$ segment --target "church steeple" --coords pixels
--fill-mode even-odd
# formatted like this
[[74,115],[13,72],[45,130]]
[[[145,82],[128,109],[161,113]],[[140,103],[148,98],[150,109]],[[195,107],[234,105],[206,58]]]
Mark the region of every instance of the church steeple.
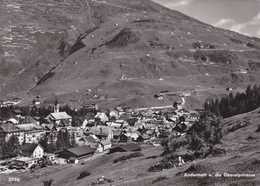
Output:
[[54,113],[59,113],[59,106],[57,98],[54,103]]

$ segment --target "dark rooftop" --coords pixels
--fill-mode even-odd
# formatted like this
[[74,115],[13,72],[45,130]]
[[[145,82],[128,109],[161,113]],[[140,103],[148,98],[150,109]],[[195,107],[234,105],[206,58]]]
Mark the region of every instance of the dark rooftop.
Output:
[[81,147],[76,147],[68,149],[65,150],[77,156],[83,156],[89,154],[94,153],[96,149],[95,148],[91,148],[87,146],[79,146]]
[[[28,152],[32,152],[36,149],[39,144],[31,143],[25,143],[21,149],[23,151]],[[39,146],[42,148],[44,147]]]

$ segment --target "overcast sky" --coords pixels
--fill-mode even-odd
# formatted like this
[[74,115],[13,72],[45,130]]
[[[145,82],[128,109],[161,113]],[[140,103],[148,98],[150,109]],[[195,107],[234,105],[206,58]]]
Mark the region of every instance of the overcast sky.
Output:
[[193,17],[197,19],[212,25],[215,26],[231,30],[252,36],[256,36],[260,38],[260,0],[152,0],[163,5],[169,8],[177,10],[183,13]]

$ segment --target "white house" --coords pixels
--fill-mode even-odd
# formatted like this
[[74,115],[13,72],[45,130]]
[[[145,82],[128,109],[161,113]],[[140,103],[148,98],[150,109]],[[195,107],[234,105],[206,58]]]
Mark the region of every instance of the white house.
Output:
[[102,152],[108,150],[112,147],[112,144],[110,140],[103,140],[105,141],[101,141],[98,143],[97,152],[101,153]]
[[22,158],[15,159],[12,164],[14,164],[18,166],[22,166],[26,168],[29,168],[36,164],[37,164],[38,159],[36,158],[24,157],[20,157]]
[[89,120],[85,119],[82,124],[82,128],[84,129],[88,123],[88,121]]
[[25,143],[21,149],[22,153],[22,156],[25,157],[37,158],[39,159],[43,157],[44,153],[44,148],[39,144],[29,143]]
[[119,128],[123,125],[121,123],[109,122],[107,123],[109,127],[114,128]]
[[95,115],[95,119],[100,119],[100,121],[105,122],[109,120],[108,116],[104,113],[103,112],[99,112]]
[[56,158],[56,155],[54,154],[48,153],[44,153],[43,157],[46,161],[55,162]]
[[136,141],[138,137],[139,137],[137,133],[133,132],[130,133],[130,132],[124,134],[126,135],[126,136],[132,140]]
[[119,112],[115,110],[111,110],[109,111],[109,115],[110,119],[112,117],[118,118],[119,116]]

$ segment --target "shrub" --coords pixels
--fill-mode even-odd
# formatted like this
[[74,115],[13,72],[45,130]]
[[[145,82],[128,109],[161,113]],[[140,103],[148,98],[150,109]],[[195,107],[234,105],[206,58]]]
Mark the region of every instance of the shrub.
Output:
[[244,43],[240,40],[234,38],[230,38],[231,41],[237,44],[242,44]]
[[217,147],[218,148],[214,148],[212,152],[213,157],[214,156],[218,156],[221,155],[226,154],[226,151],[224,149]]
[[159,97],[160,96],[156,94],[155,93],[154,98],[158,99]]
[[203,51],[199,50],[197,50],[194,55],[194,59],[197,61],[207,61],[207,57]]
[[249,122],[243,122],[239,123],[235,125],[229,129],[228,128],[228,132],[233,132],[239,129],[247,126],[248,124],[249,126]]
[[164,176],[162,177],[160,177],[152,182],[153,184],[160,181],[167,180],[168,178]]
[[260,125],[259,125],[257,130],[254,132],[260,132]]
[[257,45],[251,43],[247,43],[246,46],[251,48],[260,49],[260,47]]
[[216,47],[217,46],[208,43],[202,42],[196,42],[194,43],[193,44],[193,48],[198,49],[215,49]]
[[179,166],[178,165],[178,160],[177,156],[176,156],[173,154],[165,156],[164,157],[161,161],[154,165],[149,168],[148,171],[152,172],[156,172],[161,171],[164,169],[169,169],[175,167]]
[[113,161],[113,163],[115,163],[129,159],[128,156],[122,156],[118,158]]
[[114,160],[113,163],[115,163],[129,159],[137,157],[144,156],[142,153],[138,152],[134,153],[133,153],[127,156],[122,156]]
[[44,185],[45,186],[52,186],[53,182],[53,179],[49,179],[51,180],[43,181]]
[[156,172],[161,171],[165,169],[170,169],[174,167],[176,167],[176,163],[174,162],[168,161],[170,162],[162,162],[158,163],[155,165],[151,166],[148,170],[150,172]]
[[217,50],[215,51],[210,51],[208,55],[211,61],[216,62],[225,63],[229,62],[230,63],[235,59],[237,59],[237,56],[233,53],[227,50]]
[[82,171],[84,172],[81,172],[78,178],[77,177],[77,181],[79,179],[85,178],[84,177],[91,175],[91,173],[87,171]]
[[194,54],[194,59],[197,61],[211,61],[219,63],[232,63],[233,61],[238,59],[238,58],[235,53],[232,52],[227,50],[215,50],[209,51],[197,50]]

